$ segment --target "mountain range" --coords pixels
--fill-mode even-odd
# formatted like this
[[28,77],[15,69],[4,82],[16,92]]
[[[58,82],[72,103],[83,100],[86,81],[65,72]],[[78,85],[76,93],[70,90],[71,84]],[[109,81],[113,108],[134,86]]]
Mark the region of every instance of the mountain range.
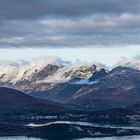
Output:
[[140,101],[140,72],[138,64],[128,62],[120,66],[117,66],[112,69],[107,69],[99,65],[89,64],[78,61],[75,63],[66,63],[55,60],[50,62],[45,60],[43,61],[32,62],[31,64],[18,65],[14,64],[0,65],[0,86],[5,87],[12,88],[23,92],[27,95],[32,96],[39,99],[43,99],[68,105],[82,109],[91,111],[108,109],[121,107],[122,108],[132,105]]
[[66,139],[67,136],[69,139],[91,137],[117,136],[130,135],[140,135],[139,125],[140,127],[140,71],[138,63],[125,63],[109,69],[103,66],[104,65],[82,63],[78,60],[76,63],[62,62],[54,60],[54,61],[36,61],[29,64],[0,64],[0,111],[0,136],[9,136],[14,135],[54,139]]

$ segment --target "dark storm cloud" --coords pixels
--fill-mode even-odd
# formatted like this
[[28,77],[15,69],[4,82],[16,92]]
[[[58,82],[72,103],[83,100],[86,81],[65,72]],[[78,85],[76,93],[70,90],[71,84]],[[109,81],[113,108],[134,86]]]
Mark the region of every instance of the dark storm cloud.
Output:
[[122,46],[125,45],[140,44],[140,0],[0,0],[0,47],[4,48],[9,47],[58,47],[66,47],[93,46],[100,45],[113,46],[114,44]]
[[140,4],[139,0],[0,0],[0,18],[3,19],[12,19],[31,18],[36,18],[44,16],[48,16],[52,15],[57,16],[64,16],[66,17],[71,16],[71,17],[75,16],[79,16],[93,14],[100,13],[119,14],[125,12],[135,13],[139,13],[140,5]]
[[139,13],[140,5],[140,4],[139,0],[0,0],[0,18],[3,19],[16,19],[29,18],[29,19],[33,18],[37,18],[45,16],[52,16],[50,15],[57,16],[62,16],[66,17],[70,16],[72,17],[86,15],[101,13],[106,14],[104,13],[115,14],[119,14],[124,12],[129,13]]

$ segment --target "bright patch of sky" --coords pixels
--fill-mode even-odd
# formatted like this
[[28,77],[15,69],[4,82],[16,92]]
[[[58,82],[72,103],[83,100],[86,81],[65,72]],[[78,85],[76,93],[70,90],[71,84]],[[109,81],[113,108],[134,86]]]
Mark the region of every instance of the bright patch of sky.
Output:
[[57,56],[67,61],[74,61],[77,59],[79,59],[83,61],[93,62],[98,62],[106,64],[107,66],[111,66],[115,64],[119,61],[124,57],[128,58],[132,58],[137,54],[140,52],[140,46],[136,45],[138,46],[116,47],[118,46],[112,47],[99,47],[89,48],[91,47],[85,48],[78,48],[78,47],[74,49],[75,48],[61,48],[57,49],[53,48],[36,48],[38,49],[32,48],[22,48],[20,49],[14,48],[0,49],[0,60],[8,60],[12,61],[25,60],[30,61],[34,58],[48,56]]

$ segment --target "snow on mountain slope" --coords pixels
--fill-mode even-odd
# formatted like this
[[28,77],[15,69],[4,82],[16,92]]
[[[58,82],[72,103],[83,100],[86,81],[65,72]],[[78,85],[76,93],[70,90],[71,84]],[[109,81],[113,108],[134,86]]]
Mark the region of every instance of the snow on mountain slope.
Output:
[[30,79],[33,74],[34,73],[38,71],[41,71],[43,68],[49,64],[59,65],[59,67],[63,63],[60,58],[54,57],[46,57],[48,58],[44,58],[34,59],[31,63],[23,64],[19,64],[15,65],[11,64],[0,64],[0,81],[3,82],[7,82],[16,83],[18,81],[23,80],[27,79],[26,80]]
[[77,80],[82,78],[84,79],[88,79],[92,76],[95,71],[100,71],[100,66],[91,65],[91,64],[78,60],[72,63],[67,63],[67,64],[59,58],[55,57],[49,57],[45,58],[35,59],[30,63],[22,64],[15,64],[17,65],[9,64],[1,64],[0,67],[0,82],[3,83],[10,83],[15,84],[20,81],[24,81],[26,80],[31,82],[42,83],[60,83],[67,82],[74,79],[78,79]]
[[100,71],[100,67],[98,66],[94,66],[90,64],[81,62],[82,61],[77,60],[76,62],[72,63],[69,64],[64,66],[64,67],[59,68],[54,75],[51,75],[45,78],[47,79],[40,81],[37,82],[53,83],[60,83],[67,82],[76,78],[78,81],[78,77],[80,80],[81,78],[88,79],[91,77],[95,70],[96,71]]
[[[38,73],[38,77],[41,71],[41,73],[43,78],[41,78],[35,79],[38,80],[33,82],[44,83],[61,83],[77,79],[78,82],[78,78],[86,79],[86,80],[90,78],[91,76],[95,76],[92,74],[99,71],[104,67],[100,64],[98,64],[94,65],[90,63],[79,61],[81,60],[77,60],[74,62],[66,62],[62,60],[59,57],[51,56],[48,57],[33,59],[33,61],[29,63],[12,63],[8,62],[8,63],[0,61],[0,82],[7,82],[14,83],[14,84],[19,81],[27,80],[30,81],[34,80],[35,75],[37,75]],[[140,62],[136,60],[130,59],[126,59],[124,58],[113,67],[119,66],[128,67],[130,67],[139,70],[140,70]],[[53,69],[54,70],[53,73],[43,74],[44,73],[52,70]],[[49,64],[53,65],[48,68],[46,68],[48,64]],[[58,66],[58,68],[55,67]]]
[[[81,60],[77,60],[74,62],[68,62],[64,61],[57,57],[52,56],[50,57],[51,56],[47,57],[35,59],[31,62],[21,63],[1,63],[0,61],[0,86],[12,87],[22,91],[37,90],[37,89],[43,91],[53,87],[54,85],[62,83],[66,83],[80,85],[91,85],[101,81],[99,79],[107,75],[108,73],[106,69],[104,69],[103,65],[100,64],[94,65],[90,63],[79,61]],[[119,62],[117,65],[134,68],[139,70],[140,68],[140,64],[138,61],[130,60],[126,59],[128,60],[123,59],[123,61]]]

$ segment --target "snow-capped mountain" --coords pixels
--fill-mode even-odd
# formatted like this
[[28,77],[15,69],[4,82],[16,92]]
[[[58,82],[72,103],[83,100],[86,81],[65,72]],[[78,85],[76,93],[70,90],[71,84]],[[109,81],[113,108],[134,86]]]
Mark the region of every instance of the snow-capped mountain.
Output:
[[114,107],[122,107],[133,104],[139,101],[140,95],[140,72],[139,68],[138,62],[133,63],[132,61],[126,62],[116,67],[109,71],[105,69],[101,66],[88,63],[84,62],[84,63],[78,60],[72,63],[63,61],[57,58],[51,59],[43,59],[35,60],[31,63],[17,64],[0,64],[0,86],[3,86],[13,88],[22,91],[27,94],[39,98],[48,99],[53,101],[58,102],[75,105],[84,108],[93,110],[100,109],[106,109]]
[[[102,72],[103,75],[103,69],[99,66],[82,62],[78,60],[75,62],[71,63],[67,63],[56,57],[52,57],[51,59],[50,56],[48,60],[48,58],[44,59],[37,59],[30,63],[20,64],[1,64],[0,67],[0,82],[1,86],[12,87],[22,91],[38,90],[42,90],[42,91],[52,87],[53,86],[60,83],[64,83],[68,82],[72,84],[90,84],[97,79],[102,75],[98,75],[98,72]],[[104,75],[106,73],[104,69]],[[95,78],[94,76],[95,73]]]
[[31,63],[19,64],[8,63],[0,64],[0,79],[2,82],[6,82],[15,83],[18,81],[25,80],[29,80],[33,75],[33,74],[38,72],[45,68],[48,64],[56,65],[60,67],[62,63],[60,59],[59,61],[59,58],[55,57],[51,57],[50,59],[48,56],[47,60],[45,59],[34,59]]
[[118,66],[107,73],[102,69],[101,71],[95,72],[94,73],[92,77],[90,78],[94,80],[95,81],[89,82],[93,84],[80,84],[62,83],[54,85],[54,86],[43,91],[34,91],[29,94],[31,95],[40,98],[52,100],[63,103],[76,105],[80,107],[82,107],[89,110],[100,110],[112,108],[124,107],[135,103],[139,101],[140,97],[140,71],[129,67],[124,67]]

